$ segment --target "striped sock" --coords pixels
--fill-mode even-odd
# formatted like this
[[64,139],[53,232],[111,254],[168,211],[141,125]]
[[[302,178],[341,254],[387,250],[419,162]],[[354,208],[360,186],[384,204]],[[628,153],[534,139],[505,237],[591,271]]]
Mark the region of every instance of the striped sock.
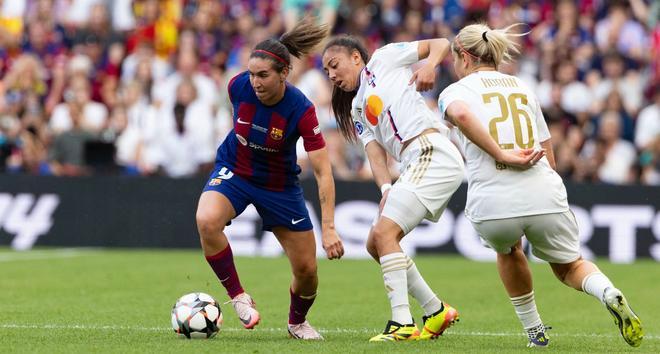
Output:
[[415,298],[422,308],[427,316],[435,313],[441,310],[443,306],[442,303],[425,281],[418,270],[413,260],[406,255],[407,267],[406,273],[407,277],[408,293],[414,298]]
[[537,310],[534,298],[534,290],[529,293],[521,296],[509,298],[514,307],[515,311],[525,330],[528,330],[542,325],[542,320],[541,322],[540,316]]
[[391,305],[392,311],[392,320],[404,325],[414,323],[410,311],[407,290],[407,282],[406,273],[407,263],[404,253],[400,252],[396,252],[380,257],[380,262],[383,275],[384,283]]

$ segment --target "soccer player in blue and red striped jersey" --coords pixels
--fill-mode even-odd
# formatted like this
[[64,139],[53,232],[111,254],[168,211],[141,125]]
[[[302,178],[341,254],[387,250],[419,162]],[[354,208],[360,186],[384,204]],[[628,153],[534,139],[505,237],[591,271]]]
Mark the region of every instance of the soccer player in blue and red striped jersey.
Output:
[[259,43],[251,53],[247,71],[239,74],[230,81],[228,89],[233,108],[234,128],[218,148],[215,169],[206,184],[199,202],[196,218],[202,246],[207,261],[225,288],[238,315],[245,328],[252,329],[260,320],[260,316],[251,297],[242,288],[234,263],[231,249],[223,228],[250,204],[255,206],[263,221],[263,229],[274,233],[289,258],[293,273],[293,279],[290,289],[290,305],[288,331],[291,337],[301,339],[322,339],[321,335],[306,321],[306,315],[314,301],[318,284],[315,240],[312,225],[298,181],[299,167],[296,163],[296,143],[301,136],[317,181],[322,215],[322,243],[329,259],[339,259],[344,252],[342,243],[334,228],[334,211],[335,191],[329,158],[316,116],[314,106],[298,89],[286,82],[290,67],[290,55],[298,57],[308,53],[327,36],[327,26],[315,24],[308,18],[278,39],[268,39]]

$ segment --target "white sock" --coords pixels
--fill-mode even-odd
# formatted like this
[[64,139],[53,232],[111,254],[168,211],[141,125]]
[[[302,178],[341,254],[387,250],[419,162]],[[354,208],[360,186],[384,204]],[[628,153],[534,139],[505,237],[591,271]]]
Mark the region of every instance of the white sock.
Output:
[[594,272],[589,274],[583,279],[582,284],[582,288],[584,292],[593,296],[597,298],[600,302],[604,304],[604,294],[606,289],[610,287],[614,289],[614,286],[610,280],[601,272]]
[[407,290],[406,266],[407,266],[405,255],[401,252],[396,252],[380,257],[380,263],[383,274],[384,284],[391,304],[392,312],[392,320],[401,324],[409,324],[413,323],[412,316],[410,312]]
[[428,316],[438,311],[442,308],[442,303],[425,281],[421,275],[412,259],[406,255],[407,267],[407,279],[408,293],[417,300],[417,301],[423,309],[426,315]]
[[540,316],[537,310],[534,298],[534,293],[533,291],[529,293],[521,296],[509,298],[514,307],[516,313],[525,330],[531,329],[541,325],[542,323]]

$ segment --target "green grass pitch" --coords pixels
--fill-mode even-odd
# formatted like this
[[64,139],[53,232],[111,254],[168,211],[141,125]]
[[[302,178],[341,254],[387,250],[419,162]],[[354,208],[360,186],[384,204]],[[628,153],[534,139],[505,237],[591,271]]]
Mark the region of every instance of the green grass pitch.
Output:
[[[390,314],[378,266],[369,260],[319,261],[319,296],[307,319],[327,338],[322,342],[301,342],[288,339],[286,334],[289,294],[290,269],[286,258],[237,258],[236,263],[244,286],[255,299],[263,320],[254,331],[243,330],[230,305],[222,305],[225,321],[219,335],[210,340],[188,340],[177,338],[170,326],[170,310],[175,300],[185,293],[196,291],[207,292],[223,303],[227,297],[199,251],[162,251],[150,250],[128,251],[40,249],[22,254],[0,248],[0,352],[89,353],[294,353],[304,352],[327,353],[439,352],[450,353],[529,353],[520,325],[499,281],[494,263],[478,263],[455,256],[428,256],[415,258],[419,269],[439,296],[457,308],[462,320],[437,341],[401,343],[368,343],[368,338],[383,328]],[[598,302],[559,283],[545,264],[533,264],[537,305],[546,324],[551,325],[551,346],[543,350],[554,353],[609,352],[660,353],[660,264],[650,261],[639,261],[629,265],[618,265],[602,262],[597,263],[624,293],[645,324],[646,337],[640,348],[631,348],[621,338],[610,316]],[[422,314],[416,303],[410,299],[415,317],[419,322]]]

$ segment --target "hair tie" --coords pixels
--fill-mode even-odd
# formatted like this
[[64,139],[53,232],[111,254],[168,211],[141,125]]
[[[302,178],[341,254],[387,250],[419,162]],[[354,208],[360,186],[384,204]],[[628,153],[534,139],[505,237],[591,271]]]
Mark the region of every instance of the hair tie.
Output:
[[488,40],[486,36],[487,31],[485,31],[482,33],[482,37],[485,42],[488,42]]
[[260,49],[257,49],[253,51],[263,53],[272,57],[281,62],[287,66],[289,65],[288,61],[287,61],[279,56],[269,51]]

